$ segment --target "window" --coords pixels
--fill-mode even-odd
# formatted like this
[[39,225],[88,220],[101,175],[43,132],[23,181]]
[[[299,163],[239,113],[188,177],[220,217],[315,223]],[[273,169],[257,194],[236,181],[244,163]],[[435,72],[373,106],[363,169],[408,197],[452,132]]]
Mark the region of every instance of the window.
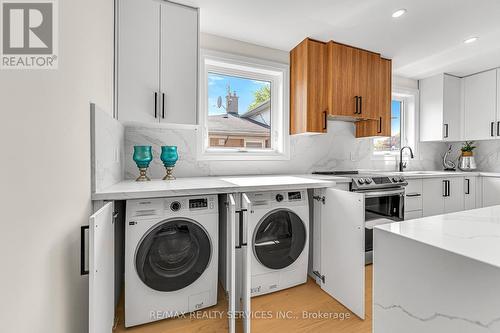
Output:
[[199,159],[221,160],[228,159],[288,159],[288,117],[287,106],[288,66],[249,58],[207,51],[202,51],[202,63],[200,105],[200,121],[201,129]]
[[373,138],[373,155],[376,157],[392,159],[399,154],[400,148],[404,146],[410,146],[416,154],[417,150],[417,135],[418,129],[416,113],[418,95],[418,91],[409,89],[394,89],[391,105],[391,137],[377,138]]

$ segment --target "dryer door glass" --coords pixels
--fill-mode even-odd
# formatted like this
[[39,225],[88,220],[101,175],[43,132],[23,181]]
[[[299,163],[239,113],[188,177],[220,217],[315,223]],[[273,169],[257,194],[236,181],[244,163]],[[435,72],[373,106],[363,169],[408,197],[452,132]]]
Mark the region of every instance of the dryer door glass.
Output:
[[138,248],[136,255],[136,269],[140,278],[146,285],[155,290],[160,291],[175,291],[190,285],[200,277],[207,267],[209,263],[212,250],[209,237],[204,229],[199,225],[193,221],[180,219],[164,221],[158,226],[151,230],[143,239]]
[[294,212],[287,210],[277,210],[266,216],[259,224],[254,236],[254,252],[260,263],[269,268],[274,269],[282,269],[292,264],[301,254],[305,246],[307,236],[305,227],[303,222]]

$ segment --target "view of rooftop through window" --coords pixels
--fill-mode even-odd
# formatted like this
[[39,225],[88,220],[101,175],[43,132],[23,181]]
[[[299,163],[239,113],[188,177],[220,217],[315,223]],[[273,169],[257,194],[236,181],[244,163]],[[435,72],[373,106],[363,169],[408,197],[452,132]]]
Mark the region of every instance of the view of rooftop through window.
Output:
[[208,127],[209,147],[220,147],[243,148],[260,149],[271,148],[271,86],[270,82],[241,77],[232,76],[215,73],[208,73]]
[[386,153],[397,152],[401,147],[401,124],[402,116],[401,118],[402,106],[402,102],[397,100],[393,100],[391,104],[391,137],[379,138],[374,138],[374,151],[380,153]]

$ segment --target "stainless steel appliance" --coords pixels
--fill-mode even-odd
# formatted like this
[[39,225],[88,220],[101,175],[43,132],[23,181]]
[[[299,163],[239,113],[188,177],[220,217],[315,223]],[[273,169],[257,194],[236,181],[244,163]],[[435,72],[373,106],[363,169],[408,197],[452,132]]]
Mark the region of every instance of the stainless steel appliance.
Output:
[[368,264],[372,263],[373,257],[373,226],[404,220],[404,205],[405,187],[408,183],[403,176],[357,176],[352,178],[350,186],[351,191],[364,194],[365,200],[365,263]]

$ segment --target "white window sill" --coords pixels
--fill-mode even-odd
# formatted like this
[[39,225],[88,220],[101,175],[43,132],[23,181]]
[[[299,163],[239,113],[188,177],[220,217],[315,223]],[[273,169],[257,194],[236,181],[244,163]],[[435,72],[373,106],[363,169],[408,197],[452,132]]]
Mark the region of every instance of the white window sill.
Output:
[[285,153],[281,153],[274,151],[270,151],[266,152],[249,150],[245,151],[239,151],[233,150],[229,151],[225,151],[222,149],[210,149],[198,155],[198,160],[203,161],[279,161],[290,160],[289,154]]

